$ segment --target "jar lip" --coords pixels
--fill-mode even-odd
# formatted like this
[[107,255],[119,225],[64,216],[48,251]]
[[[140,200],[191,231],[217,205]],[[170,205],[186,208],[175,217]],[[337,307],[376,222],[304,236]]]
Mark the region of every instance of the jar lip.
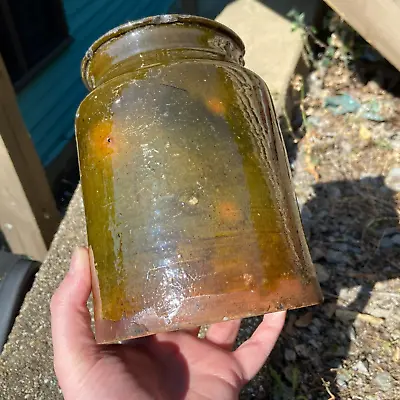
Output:
[[140,27],[182,23],[192,23],[212,28],[232,38],[244,54],[245,48],[244,43],[234,31],[223,24],[213,20],[203,17],[191,15],[175,14],[163,14],[144,18],[128,22],[112,29],[107,32],[95,41],[89,48],[82,59],[81,66],[81,75],[86,84],[86,73],[88,65],[94,54],[101,46],[110,40]]

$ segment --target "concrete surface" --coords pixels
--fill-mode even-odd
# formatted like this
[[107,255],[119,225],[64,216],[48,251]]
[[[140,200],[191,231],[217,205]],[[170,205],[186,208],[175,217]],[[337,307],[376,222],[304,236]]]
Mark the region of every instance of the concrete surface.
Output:
[[311,23],[319,11],[321,3],[319,0],[236,0],[226,6],[224,10],[217,16],[216,20],[226,25],[235,31],[244,42],[246,47],[245,62],[246,67],[259,75],[267,84],[273,97],[278,114],[280,114],[285,103],[285,99],[291,78],[300,60],[303,47],[303,43],[300,31],[291,32],[291,22],[286,15],[291,9],[295,9],[306,14],[306,22]]
[[[49,312],[50,297],[67,270],[71,253],[74,247],[86,244],[86,236],[83,207],[80,190],[78,190],[72,200],[66,216],[55,238],[48,255],[39,272],[33,287],[26,299],[5,347],[0,357],[0,400],[41,399],[62,399],[53,370]],[[278,0],[266,2],[270,7],[257,0],[238,0],[229,4],[218,17],[218,20],[235,30],[243,39],[247,48],[245,59],[247,66],[262,77],[267,83],[272,93],[277,100],[277,106],[281,109],[289,83],[290,78],[297,65],[302,47],[300,34],[290,32],[290,23],[284,15],[292,8],[308,11],[310,19],[316,12],[317,0]]]
[[52,294],[62,279],[68,267],[72,250],[78,245],[86,245],[86,233],[83,204],[80,189],[74,195],[67,213],[55,237],[48,255],[37,276],[31,291],[27,295],[19,316],[17,318],[12,331],[0,357],[0,400],[37,399],[62,399],[54,373],[53,368],[49,305]]

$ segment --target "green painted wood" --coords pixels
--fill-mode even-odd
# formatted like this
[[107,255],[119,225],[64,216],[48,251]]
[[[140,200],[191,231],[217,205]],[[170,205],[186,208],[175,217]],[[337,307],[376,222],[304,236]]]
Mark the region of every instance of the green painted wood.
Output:
[[70,141],[74,133],[73,126],[76,109],[87,92],[80,79],[80,62],[86,50],[96,38],[116,26],[125,22],[151,15],[167,13],[174,0],[145,0],[137,1],[115,0],[64,0],[65,15],[73,41],[62,53],[27,85],[18,95],[18,101],[23,117],[39,155],[44,165],[48,165],[62,150],[65,145]]

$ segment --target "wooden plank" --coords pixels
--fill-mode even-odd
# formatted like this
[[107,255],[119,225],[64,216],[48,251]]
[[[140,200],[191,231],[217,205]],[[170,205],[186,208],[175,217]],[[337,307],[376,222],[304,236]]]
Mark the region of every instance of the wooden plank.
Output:
[[57,229],[60,220],[60,216],[58,211],[43,168],[20,113],[12,84],[10,80],[3,61],[0,55],[0,223],[1,229],[11,249],[15,253],[25,254],[37,260],[42,261]]
[[359,33],[359,34],[383,55],[395,67],[400,71],[400,44],[399,40],[400,34],[400,2],[392,0],[325,0],[325,2]]

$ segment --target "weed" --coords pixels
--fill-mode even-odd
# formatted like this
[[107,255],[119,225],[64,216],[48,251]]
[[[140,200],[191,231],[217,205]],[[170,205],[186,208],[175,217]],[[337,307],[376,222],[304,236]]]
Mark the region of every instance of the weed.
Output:
[[[323,29],[328,31],[328,37],[326,43],[317,37],[318,32],[315,27],[307,24],[305,20],[305,14],[299,12],[295,9],[291,9],[286,15],[292,20],[291,31],[300,31],[304,45],[304,58],[308,66],[316,67],[320,63],[322,67],[328,67],[337,61],[341,61],[347,66],[360,57],[366,55],[367,48],[365,44],[360,43],[359,36],[342,18],[332,11],[328,12],[324,20]],[[316,56],[311,45],[316,44],[323,51]],[[376,57],[372,54],[368,54],[368,57]]]

